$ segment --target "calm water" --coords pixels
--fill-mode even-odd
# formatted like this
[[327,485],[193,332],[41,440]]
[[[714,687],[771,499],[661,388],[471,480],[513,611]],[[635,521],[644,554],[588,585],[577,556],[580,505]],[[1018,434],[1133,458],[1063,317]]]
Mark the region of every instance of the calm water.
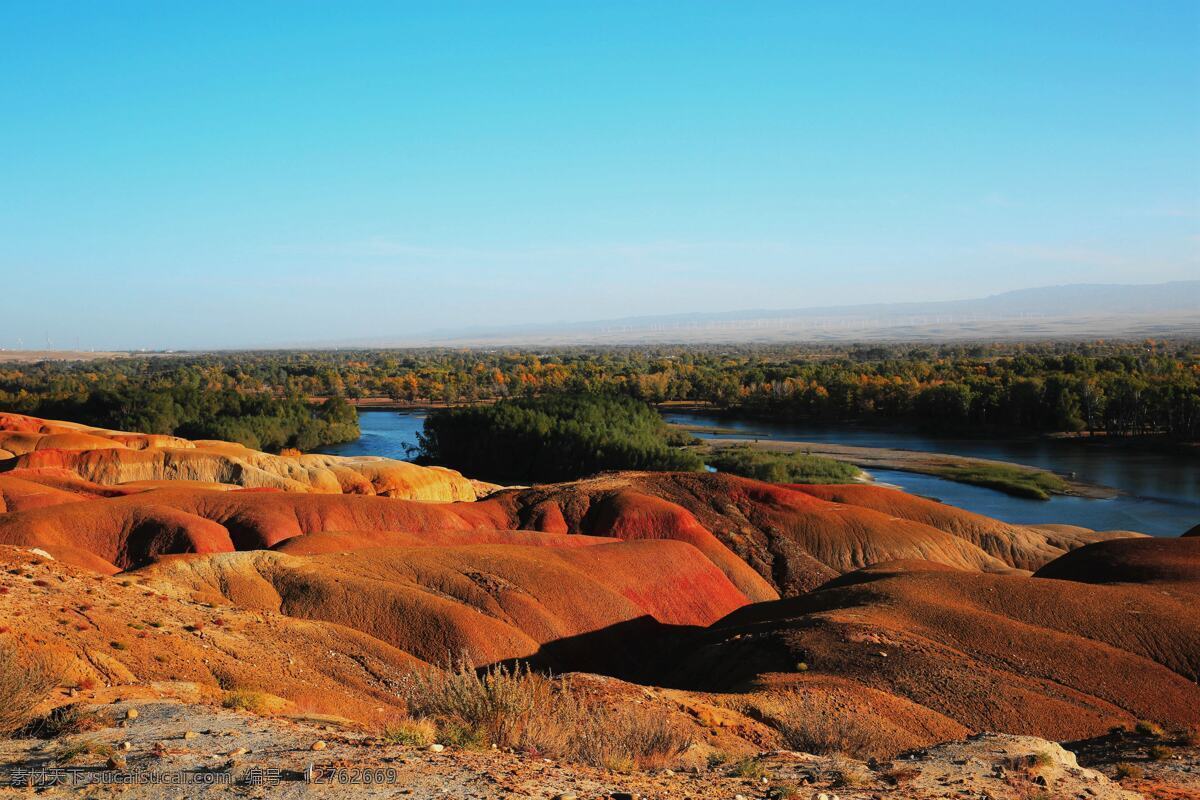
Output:
[[[886,447],[996,459],[1037,466],[1061,473],[1075,472],[1080,479],[1113,487],[1125,493],[1113,499],[1096,500],[1058,496],[1046,502],[1017,498],[992,490],[903,471],[871,470],[877,480],[972,511],[1014,523],[1064,522],[1101,530],[1126,529],[1162,536],[1177,536],[1200,522],[1200,458],[1167,453],[1141,452],[1118,448],[1098,448],[1044,440],[1010,441],[946,439],[909,432],[731,420],[698,414],[670,413],[665,415],[670,422],[714,428],[733,429],[746,438],[823,442],[870,447]],[[407,457],[406,446],[416,446],[416,435],[423,426],[424,412],[360,411],[361,438],[354,442],[325,448],[324,452],[342,455],[376,455],[402,459]],[[727,436],[731,434],[700,432],[700,437]]]
[[1058,497],[1043,501],[1013,497],[993,490],[913,473],[879,469],[870,470],[877,480],[966,509],[1014,523],[1065,522],[1099,530],[1128,529],[1161,536],[1178,536],[1200,522],[1200,458],[1173,453],[1138,451],[1116,447],[1092,447],[1069,442],[1036,439],[1012,441],[941,438],[908,431],[890,431],[849,426],[835,427],[727,419],[698,414],[666,413],[669,422],[738,431],[737,434],[697,432],[703,439],[717,436],[831,443],[868,447],[894,448],[1002,460],[1041,467],[1061,474],[1074,472],[1079,479],[1116,488],[1125,494],[1109,499]]
[[417,435],[422,429],[426,413],[418,411],[403,412],[377,411],[359,411],[361,437],[356,441],[324,447],[321,452],[337,455],[372,455],[404,460],[408,459],[407,448],[417,446]]

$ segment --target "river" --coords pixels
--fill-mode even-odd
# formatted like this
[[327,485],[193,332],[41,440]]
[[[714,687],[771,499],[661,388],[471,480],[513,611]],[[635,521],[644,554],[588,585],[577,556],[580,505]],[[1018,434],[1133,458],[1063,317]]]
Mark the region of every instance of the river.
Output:
[[[1178,536],[1200,522],[1200,458],[1182,454],[1117,447],[1100,447],[1043,439],[1008,440],[941,438],[914,432],[842,426],[818,426],[721,418],[703,414],[670,412],[663,415],[669,422],[712,429],[712,433],[698,431],[702,438],[735,436],[784,441],[806,441],[904,449],[1001,460],[1040,467],[1120,490],[1121,495],[1107,500],[1057,496],[1046,502],[1016,497],[993,490],[914,473],[875,469],[870,472],[877,480],[969,510],[1012,523],[1068,523],[1101,530],[1133,530],[1160,536]],[[361,411],[360,416],[361,438],[351,443],[324,448],[324,452],[342,455],[374,455],[403,459],[423,425],[425,412]]]

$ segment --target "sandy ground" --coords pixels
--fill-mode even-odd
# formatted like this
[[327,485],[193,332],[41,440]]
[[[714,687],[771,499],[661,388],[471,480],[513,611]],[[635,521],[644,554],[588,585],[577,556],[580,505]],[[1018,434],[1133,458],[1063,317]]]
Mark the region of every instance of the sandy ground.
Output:
[[[964,741],[943,744],[891,762],[873,763],[783,751],[769,752],[747,762],[680,771],[626,774],[504,752],[394,745],[327,718],[273,718],[157,696],[144,687],[121,687],[114,701],[87,706],[106,720],[100,729],[54,740],[23,738],[0,741],[0,797],[119,796],[126,798],[303,797],[510,798],[514,799],[653,798],[672,800],[712,798],[810,798],[850,800],[877,798],[991,798],[995,800],[1058,798],[1133,800],[1144,797],[1175,800],[1200,796],[1200,758],[1195,750],[1174,757],[1170,794],[1158,776],[1148,773],[1135,783],[1149,791],[1132,791],[1106,777],[1101,770],[1079,766],[1074,754],[1053,743],[1032,737],[987,734]],[[84,752],[68,760],[64,756],[71,744],[84,744]]]

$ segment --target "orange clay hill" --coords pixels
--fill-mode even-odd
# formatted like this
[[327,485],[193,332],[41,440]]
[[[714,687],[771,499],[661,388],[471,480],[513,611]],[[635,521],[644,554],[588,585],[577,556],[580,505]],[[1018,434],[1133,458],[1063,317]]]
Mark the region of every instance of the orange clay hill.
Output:
[[[562,484],[507,489],[474,483],[455,472],[384,459],[269,455],[226,443],[110,431],[10,414],[0,416],[0,646],[52,655],[63,681],[93,692],[186,686],[192,703],[241,687],[270,692],[276,712],[321,710],[372,725],[404,715],[406,676],[466,659],[477,667],[524,662],[558,672],[603,674],[589,686],[612,701],[651,702],[690,729],[694,741],[732,753],[817,745],[882,756],[986,730],[1071,741],[1146,719],[1172,730],[1200,726],[1200,537],[1162,539],[1060,526],[1019,527],[888,489],[869,486],[786,486],[709,473],[613,473]],[[796,736],[796,709],[829,729]],[[664,688],[642,690],[613,677]]]

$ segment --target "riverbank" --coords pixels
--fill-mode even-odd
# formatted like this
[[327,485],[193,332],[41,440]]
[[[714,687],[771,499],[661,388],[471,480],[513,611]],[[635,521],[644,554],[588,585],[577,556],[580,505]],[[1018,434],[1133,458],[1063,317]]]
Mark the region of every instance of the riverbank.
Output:
[[[887,469],[918,473],[993,489],[1017,496],[1044,500],[1054,495],[1099,499],[1113,498],[1120,493],[1115,489],[1058,475],[1050,471],[1011,462],[908,450],[823,443],[714,437],[702,439],[701,452],[706,453],[733,447],[747,447],[766,452],[812,454],[851,464],[863,469]],[[690,426],[676,426],[685,431]]]

